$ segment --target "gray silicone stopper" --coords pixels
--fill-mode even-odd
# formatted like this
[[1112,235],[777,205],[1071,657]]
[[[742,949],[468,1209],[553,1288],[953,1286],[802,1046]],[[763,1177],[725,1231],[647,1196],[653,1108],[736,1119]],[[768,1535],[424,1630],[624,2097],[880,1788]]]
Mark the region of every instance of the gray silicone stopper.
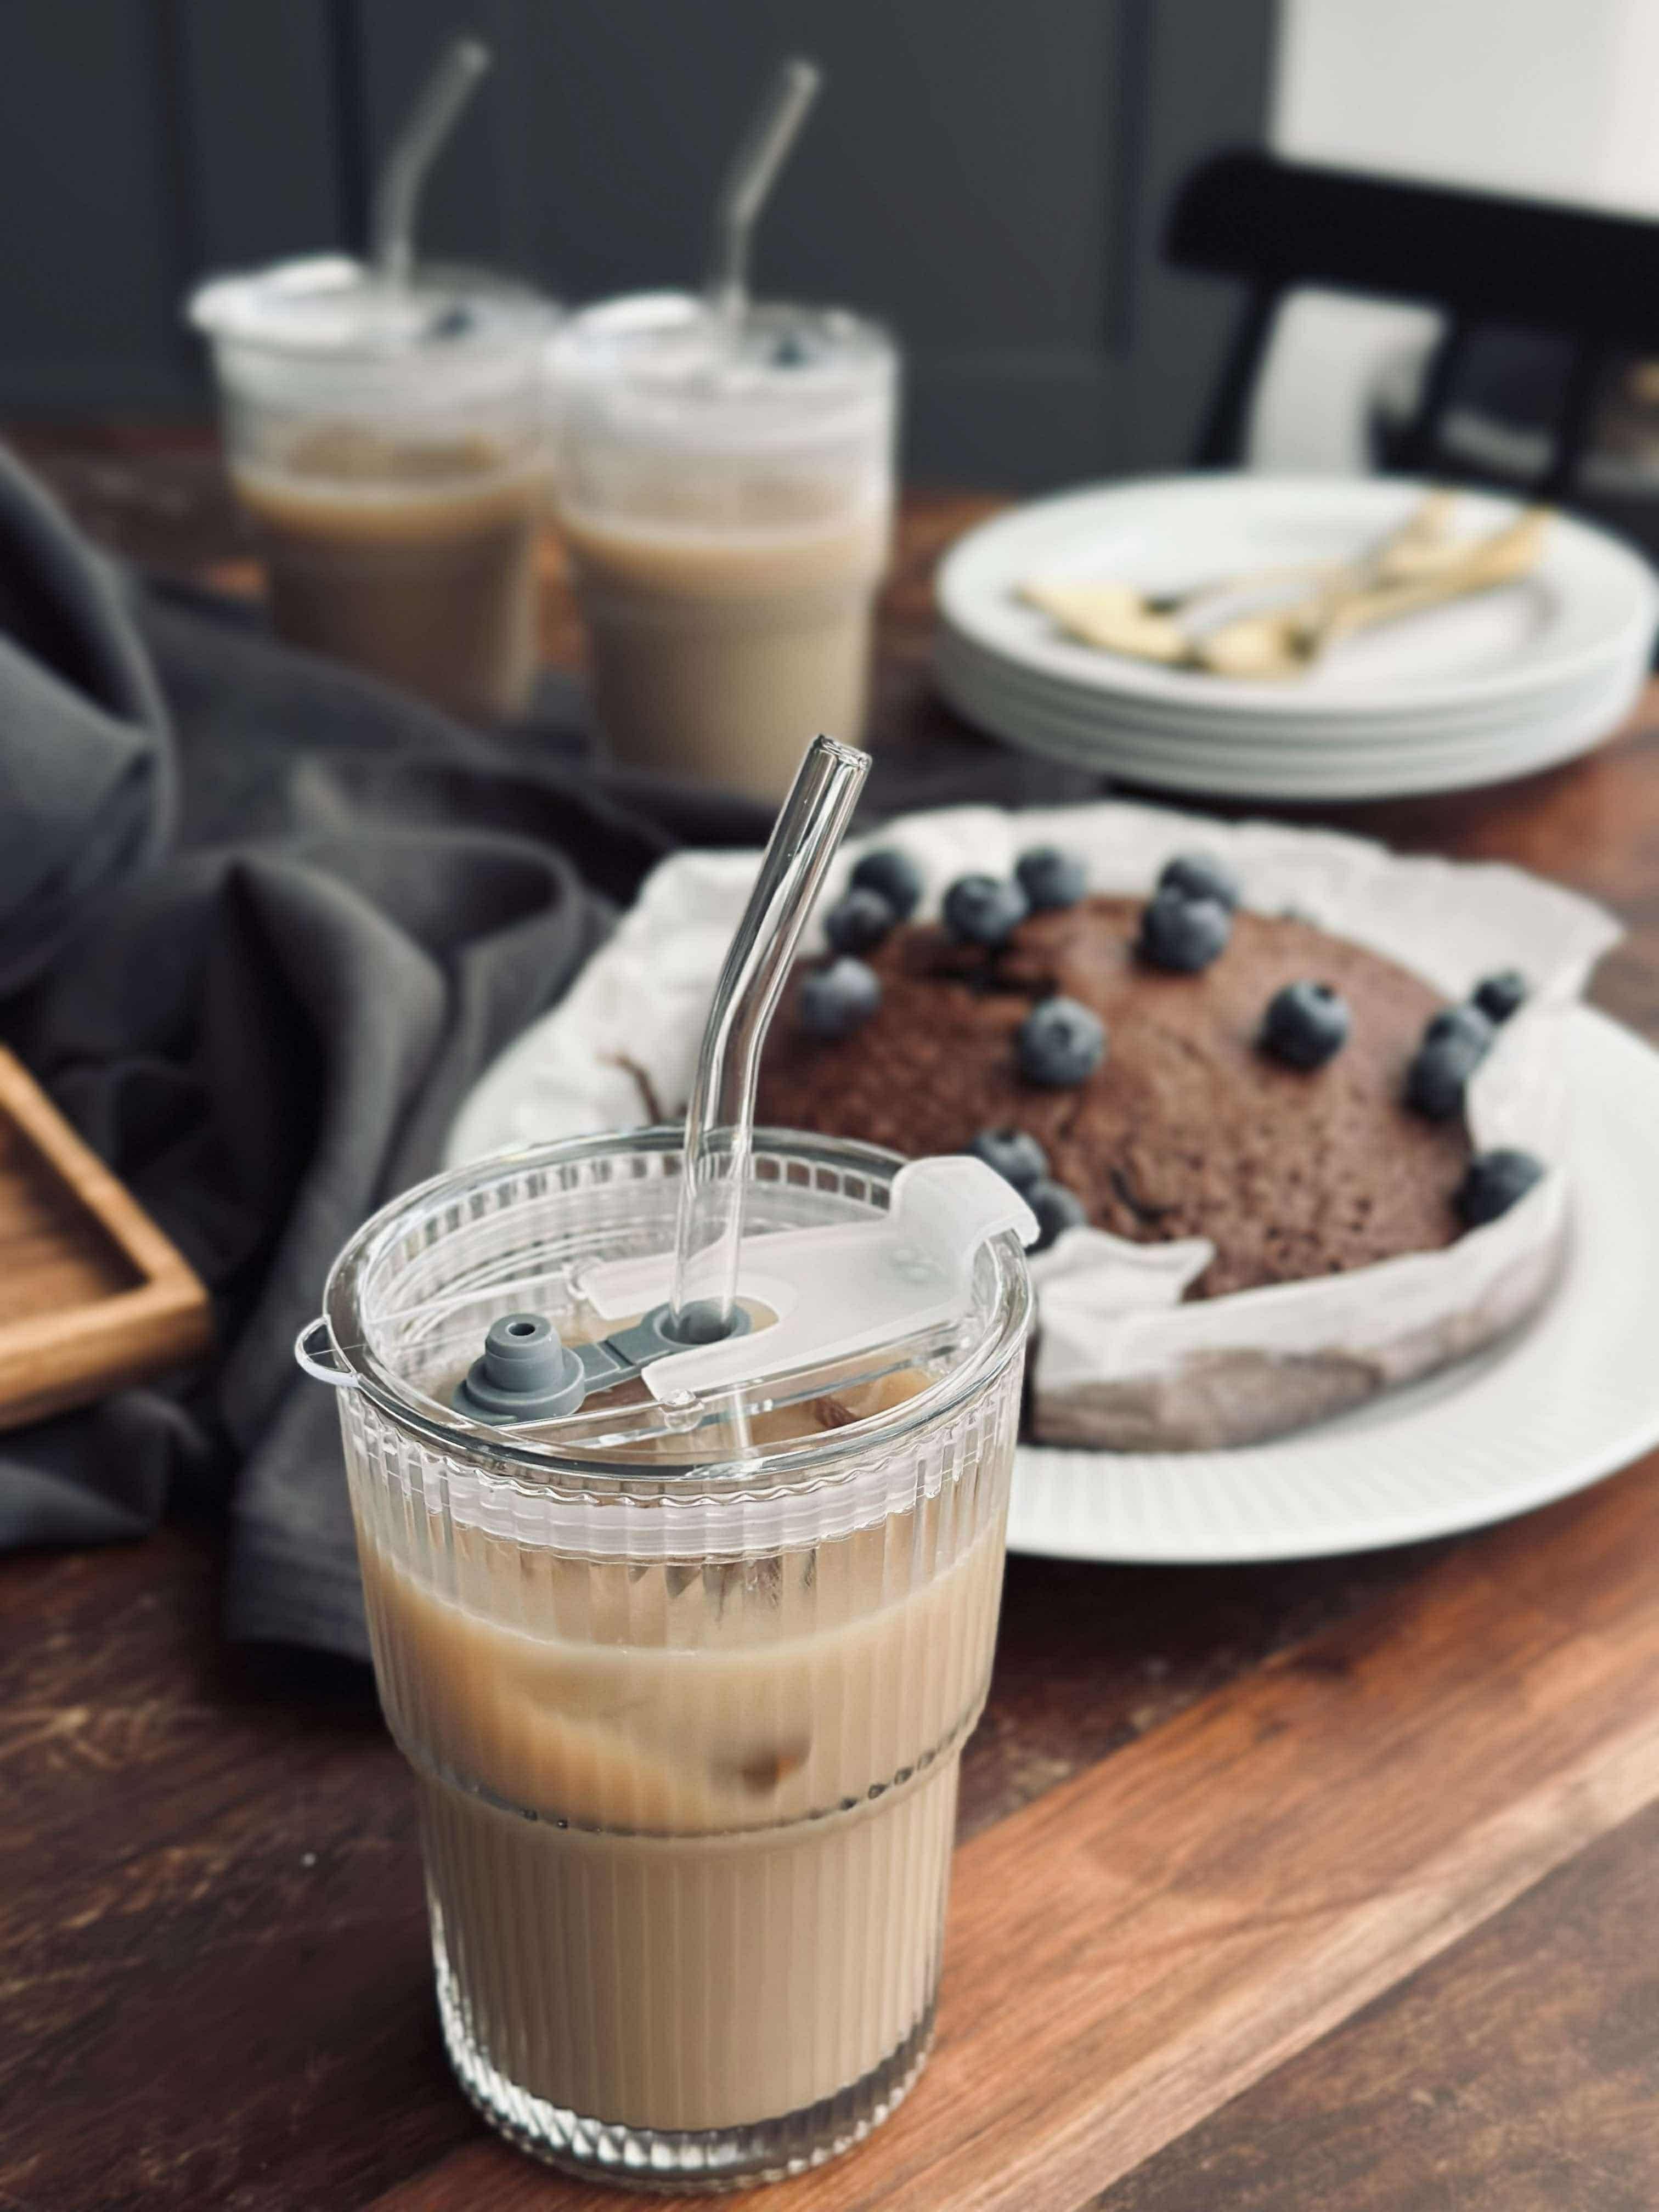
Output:
[[453,1395],[455,1409],[475,1419],[496,1424],[561,1418],[580,1410],[588,1384],[578,1354],[565,1346],[552,1323],[544,1316],[520,1312],[498,1318],[489,1328],[483,1352]]

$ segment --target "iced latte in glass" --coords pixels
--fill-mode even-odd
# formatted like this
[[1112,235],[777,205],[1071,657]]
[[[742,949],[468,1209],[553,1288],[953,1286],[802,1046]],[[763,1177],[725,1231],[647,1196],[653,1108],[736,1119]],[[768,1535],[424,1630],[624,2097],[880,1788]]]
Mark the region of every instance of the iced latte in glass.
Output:
[[554,316],[534,293],[477,271],[428,270],[396,286],[344,257],[320,257],[209,283],[191,300],[191,318],[212,340],[229,471],[268,568],[275,626],[287,641],[354,664],[465,718],[485,722],[514,715],[526,706],[536,672],[536,545],[545,519],[546,474],[541,410],[541,356]]
[[587,632],[596,715],[612,750],[629,764],[725,784],[764,799],[781,797],[806,744],[819,731],[856,744],[865,722],[874,595],[889,560],[898,362],[889,339],[872,325],[842,311],[755,305],[734,324],[685,294],[621,298],[572,317],[549,350],[555,496]]
[[[591,1261],[661,1250],[673,1240],[678,1132],[579,1140],[454,1173],[387,1208],[341,1257],[327,1295],[328,1357],[340,1399],[377,1674],[390,1725],[417,1775],[441,2016],[456,2073],[488,2118],[526,2148],[581,2172],[667,2189],[724,2187],[803,2170],[860,2138],[903,2095],[927,2053],[938,1978],[961,1747],[983,1704],[994,1635],[1029,1292],[1018,1241],[1003,1234],[979,1248],[969,1311],[935,1349],[816,1376],[801,1392],[734,1394],[728,1419],[647,1408],[635,1382],[569,1423],[490,1432],[453,1412],[454,1391],[485,1326],[528,1306],[573,1343],[593,1328],[580,1288]],[[878,1216],[898,1162],[868,1147],[775,1133],[757,1138],[744,1236]]]

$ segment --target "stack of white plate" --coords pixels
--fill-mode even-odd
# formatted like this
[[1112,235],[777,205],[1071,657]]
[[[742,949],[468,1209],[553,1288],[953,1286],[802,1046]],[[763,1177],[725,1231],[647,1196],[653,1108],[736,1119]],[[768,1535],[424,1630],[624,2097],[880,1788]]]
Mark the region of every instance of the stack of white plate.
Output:
[[[1155,595],[1263,568],[1354,556],[1402,522],[1428,488],[1399,479],[1325,480],[1242,476],[1183,477],[1077,492],[1024,507],[973,532],[953,549],[939,572],[937,675],[944,696],[971,722],[1021,747],[1157,787],[1249,799],[1357,799],[1474,787],[1524,775],[1583,751],[1607,736],[1632,706],[1648,675],[1659,617],[1659,584],[1644,560],[1607,533],[1563,515],[1552,522],[1537,568],[1522,580],[1353,635],[1296,678],[1244,683],[1122,657],[1070,640],[1018,593],[1027,581],[1124,581]],[[1474,538],[1500,527],[1519,511],[1511,501],[1470,491],[1461,497],[1455,527]]]

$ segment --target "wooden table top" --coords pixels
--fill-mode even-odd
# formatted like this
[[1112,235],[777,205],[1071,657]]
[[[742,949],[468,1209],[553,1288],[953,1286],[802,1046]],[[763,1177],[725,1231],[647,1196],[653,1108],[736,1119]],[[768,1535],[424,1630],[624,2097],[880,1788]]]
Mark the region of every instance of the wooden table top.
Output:
[[[1206,1571],[1130,1570],[1012,1559],[990,1702],[963,1759],[959,1851],[939,2050],[915,2095],[861,2152],[763,2199],[770,2207],[1015,2208],[1023,2212],[1651,2212],[1659,2192],[1659,1455],[1577,1498],[1494,1531],[1354,1559]],[[433,2008],[411,1790],[362,1674],[321,1661],[227,1650],[216,1632],[217,1535],[184,1522],[135,1547],[0,1559],[0,2212],[112,2212],[131,2206],[306,2212],[562,2212],[629,2202],[548,2175],[489,2140],[449,2081]],[[1625,732],[1587,761],[1490,793],[1320,815],[1410,848],[1519,861],[1600,896],[1630,925],[1594,993],[1618,1017],[1659,1037],[1659,687]],[[21,439],[105,540],[162,566],[246,582],[234,525],[203,440],[71,429]],[[928,579],[941,547],[997,501],[921,494],[908,500],[884,629],[875,741],[970,756],[975,743],[927,693]],[[545,642],[561,660],[577,649],[568,604],[550,568]]]

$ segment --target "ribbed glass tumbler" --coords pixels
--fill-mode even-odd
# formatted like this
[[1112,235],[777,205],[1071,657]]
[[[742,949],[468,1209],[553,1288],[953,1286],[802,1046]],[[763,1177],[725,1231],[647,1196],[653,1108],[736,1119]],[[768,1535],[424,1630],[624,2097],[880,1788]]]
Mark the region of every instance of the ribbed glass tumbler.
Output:
[[[669,1247],[680,1164],[678,1131],[570,1141],[444,1176],[387,1208],[340,1257],[326,1307],[379,1686],[390,1724],[418,1780],[440,2011],[455,2072],[484,2116],[525,2148],[580,2173],[667,2190],[729,2188],[799,2172],[856,2142],[897,2104],[926,2057],[938,1981],[961,1747],[983,1704],[994,1635],[1030,1290],[1012,1237],[981,1248],[970,1310],[948,1354],[749,1419],[740,1449],[661,1432],[618,1452],[526,1429],[494,1435],[447,1412],[449,1393],[496,1317],[528,1308],[579,1334],[582,1265]],[[869,1147],[762,1132],[750,1167],[746,1233],[854,1220],[884,1207],[897,1161]]]

